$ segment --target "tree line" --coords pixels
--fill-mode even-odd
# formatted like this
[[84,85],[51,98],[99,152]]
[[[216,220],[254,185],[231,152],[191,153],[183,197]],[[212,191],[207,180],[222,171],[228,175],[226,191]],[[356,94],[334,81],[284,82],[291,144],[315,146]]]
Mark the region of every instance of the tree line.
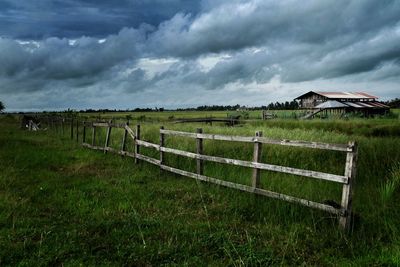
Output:
[[203,105],[196,107],[192,107],[172,109],[167,109],[163,107],[147,108],[143,108],[127,109],[123,110],[119,109],[91,109],[81,110],[78,112],[85,113],[90,113],[99,112],[103,113],[116,112],[152,112],[175,111],[226,111],[249,110],[264,110],[268,109],[273,110],[291,110],[298,109],[299,105],[296,101],[279,102],[271,103],[267,105],[257,106],[246,106],[237,104],[235,105]]
[[[249,106],[243,106],[238,104],[234,105],[202,105],[197,107],[193,107],[172,109],[167,109],[163,107],[145,108],[123,109],[90,109],[80,110],[77,112],[84,113],[99,113],[122,112],[152,112],[175,111],[225,111],[248,110],[294,110],[299,108],[299,102],[292,100],[294,101],[276,102],[272,102],[267,105],[257,106],[247,107]],[[393,108],[400,108],[400,98],[396,98],[383,103]],[[5,108],[4,102],[0,101],[0,112],[4,112]],[[62,112],[69,113],[76,112],[77,110],[68,109]]]

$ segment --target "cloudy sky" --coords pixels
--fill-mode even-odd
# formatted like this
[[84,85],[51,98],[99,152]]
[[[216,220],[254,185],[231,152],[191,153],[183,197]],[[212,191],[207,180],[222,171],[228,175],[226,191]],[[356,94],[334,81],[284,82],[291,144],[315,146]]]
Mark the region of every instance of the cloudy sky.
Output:
[[160,107],[170,108],[196,106],[207,104],[238,104],[252,106],[266,105],[270,102],[291,100],[297,96],[310,90],[325,91],[364,91],[380,96],[383,101],[400,96],[400,0],[361,0],[357,1],[339,0],[278,1],[258,0],[122,0],[118,1],[102,0],[0,0],[0,100],[6,104],[8,111],[25,110],[58,110],[62,109]]

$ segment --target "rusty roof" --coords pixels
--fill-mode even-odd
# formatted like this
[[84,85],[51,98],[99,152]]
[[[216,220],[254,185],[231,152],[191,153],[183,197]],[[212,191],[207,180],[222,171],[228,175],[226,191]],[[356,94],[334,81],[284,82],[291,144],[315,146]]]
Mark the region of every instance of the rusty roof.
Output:
[[338,98],[357,99],[376,99],[379,97],[371,95],[364,92],[326,92],[316,91],[315,93],[319,94],[328,98]]
[[307,95],[313,94],[317,94],[325,97],[331,99],[378,99],[379,97],[363,92],[332,92],[314,91],[310,91],[294,99],[299,99]]

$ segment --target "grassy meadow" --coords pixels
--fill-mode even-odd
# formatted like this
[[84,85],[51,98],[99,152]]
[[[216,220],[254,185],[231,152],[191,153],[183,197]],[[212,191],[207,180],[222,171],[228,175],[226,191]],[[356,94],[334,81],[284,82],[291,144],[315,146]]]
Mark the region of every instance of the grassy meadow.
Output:
[[[8,114],[0,118],[0,266],[160,266],[264,266],[268,265],[355,266],[400,266],[400,128],[399,111],[395,110],[393,115],[385,118],[318,119],[306,121],[279,118],[266,121],[257,120],[259,112],[250,112],[249,121],[234,127],[229,127],[220,122],[209,125],[199,123],[175,124],[172,119],[196,117],[226,117],[228,112],[163,112],[107,114],[80,114],[81,118],[89,119],[93,118],[125,120],[129,114],[132,126],[141,123],[141,140],[159,143],[159,129],[162,124],[167,129],[195,132],[196,128],[202,128],[204,133],[251,136],[257,131],[262,131],[264,136],[281,139],[304,140],[332,143],[346,143],[352,139],[359,143],[359,156],[353,206],[355,218],[350,234],[346,235],[338,229],[338,219],[327,213],[278,200],[253,195],[161,171],[157,167],[144,162],[135,165],[132,159],[83,148],[77,140],[71,140],[67,128],[62,136],[60,129],[34,132],[20,130],[18,118]],[[303,148],[263,145],[262,162],[339,174],[344,174],[345,153]],[[340,203],[341,185],[335,183],[266,171],[262,171],[260,187],[320,202],[331,200]],[[244,160],[252,160],[253,144],[204,140],[204,154]],[[252,169],[205,162],[205,175],[250,186]],[[194,172],[196,167],[195,160],[167,154],[166,165]],[[166,146],[194,152],[196,147],[194,139],[166,136]],[[119,150],[123,134],[121,129],[112,129],[110,146]],[[96,131],[96,145],[104,145],[105,129]],[[159,153],[149,148],[141,148],[141,154],[158,158]],[[133,151],[133,144],[128,137],[127,149]],[[87,131],[87,142],[91,143],[91,131]]]

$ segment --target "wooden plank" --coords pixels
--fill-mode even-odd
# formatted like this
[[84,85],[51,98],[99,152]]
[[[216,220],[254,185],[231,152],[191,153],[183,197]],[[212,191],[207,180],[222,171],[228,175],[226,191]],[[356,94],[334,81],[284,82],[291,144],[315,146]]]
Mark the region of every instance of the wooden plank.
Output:
[[204,155],[199,155],[195,153],[189,152],[184,151],[170,148],[163,147],[159,149],[162,150],[161,151],[178,155],[196,159],[201,159],[209,161],[217,162],[221,163],[260,169],[279,172],[291,174],[325,180],[342,183],[347,183],[347,177],[338,175],[320,172],[300,169],[269,164],[254,162],[245,161],[212,156]]
[[106,147],[105,146],[104,151],[115,153],[119,152],[117,150],[111,147]]
[[279,140],[267,138],[261,138],[258,140],[262,143],[267,144],[290,146],[308,148],[320,149],[324,150],[339,151],[345,152],[349,150],[346,144],[331,144],[327,143],[313,142],[297,140],[287,140],[285,139]]
[[131,138],[135,140],[136,136],[135,138],[135,134],[134,131],[128,126],[130,125],[125,125],[124,129],[125,127],[125,129],[131,137]]
[[136,140],[136,144],[140,146],[148,147],[149,148],[153,148],[157,150],[158,152],[160,149],[160,145],[149,142],[142,140]]
[[[121,150],[121,151],[125,151],[126,149],[126,142],[128,131],[127,132],[126,127],[124,127],[124,133],[122,141]],[[129,121],[127,121],[125,125],[126,126],[128,126],[129,125]]]
[[348,179],[347,183],[343,185],[342,194],[341,207],[347,212],[340,217],[339,222],[339,227],[347,232],[350,228],[352,212],[352,205],[353,185],[356,174],[356,169],[357,157],[358,151],[356,142],[352,141],[348,143],[348,147],[353,151],[347,152],[346,160],[345,175]]
[[210,134],[206,134],[202,133],[202,134],[187,132],[176,131],[170,130],[162,130],[162,133],[170,135],[186,137],[193,138],[199,138],[204,139],[225,141],[246,142],[252,143],[254,142],[258,142],[266,144],[270,144],[290,146],[309,148],[321,149],[346,152],[348,149],[347,145],[343,144],[333,144],[314,142],[303,141],[293,140],[277,140],[268,138],[258,137],[231,136],[224,135]]
[[123,156],[127,156],[133,158],[135,158],[135,154],[133,152],[123,151],[118,151],[118,155],[119,154]]
[[235,183],[218,179],[196,174],[164,165],[163,164],[160,168],[174,173],[192,178],[199,180],[216,184],[223,186],[240,190],[265,196],[272,198],[284,200],[289,202],[296,203],[309,207],[326,211],[333,214],[340,215],[343,213],[343,210],[334,208],[334,207],[324,204],[303,199],[299,198],[262,189]]
[[[107,149],[105,149],[109,147],[109,144],[111,132],[112,127],[110,125],[107,129],[106,140],[105,139],[104,151],[105,155],[107,153]],[[111,120],[110,123],[111,125]]]
[[88,144],[89,143],[83,143],[82,146],[92,149],[96,150],[100,150],[103,151],[104,149],[104,147],[97,146]]
[[[254,145],[253,158],[253,162],[259,162],[261,161],[262,149],[262,143],[258,142],[255,142]],[[252,187],[254,188],[258,188],[260,184],[260,177],[261,173],[260,169],[256,168],[253,169],[252,182]],[[262,137],[262,132],[260,131],[256,131],[255,136],[258,137]]]
[[[202,175],[204,174],[204,163],[202,159],[197,159],[196,165],[197,173],[197,174]],[[198,155],[204,154],[203,153],[203,139],[199,138],[197,138],[196,141],[196,151]],[[197,133],[200,134],[204,131],[200,128],[197,128]]]
[[135,158],[142,160],[143,160],[152,164],[156,165],[160,165],[160,161],[156,159],[143,155],[137,153],[135,154],[136,156]]
[[127,156],[130,157],[135,158],[135,154],[131,152],[125,151],[119,151],[110,147],[105,148],[103,147],[97,146],[93,146],[87,143],[83,143],[82,146],[84,146],[84,147],[96,150],[100,150],[102,151],[107,150],[109,152],[115,153],[123,156]]
[[[138,125],[140,124],[136,125],[136,132],[135,136],[136,138],[134,139],[135,143],[135,155],[138,155],[140,152],[140,144],[139,146],[138,142],[140,139],[140,125]],[[137,157],[135,157],[135,164],[138,164],[139,162],[139,158]]]
[[98,127],[109,127],[109,123],[105,122],[95,122],[94,121],[93,126]]
[[120,123],[104,122],[94,122],[93,125],[97,127],[109,127],[111,126],[113,128],[125,128],[126,124],[124,123]]
[[[160,129],[159,146],[160,147],[164,147],[165,145],[165,135],[160,131],[164,129],[164,126],[161,126]],[[160,151],[159,156],[160,154],[160,163],[161,165],[164,164],[164,152]],[[159,151],[159,148],[158,149]]]

